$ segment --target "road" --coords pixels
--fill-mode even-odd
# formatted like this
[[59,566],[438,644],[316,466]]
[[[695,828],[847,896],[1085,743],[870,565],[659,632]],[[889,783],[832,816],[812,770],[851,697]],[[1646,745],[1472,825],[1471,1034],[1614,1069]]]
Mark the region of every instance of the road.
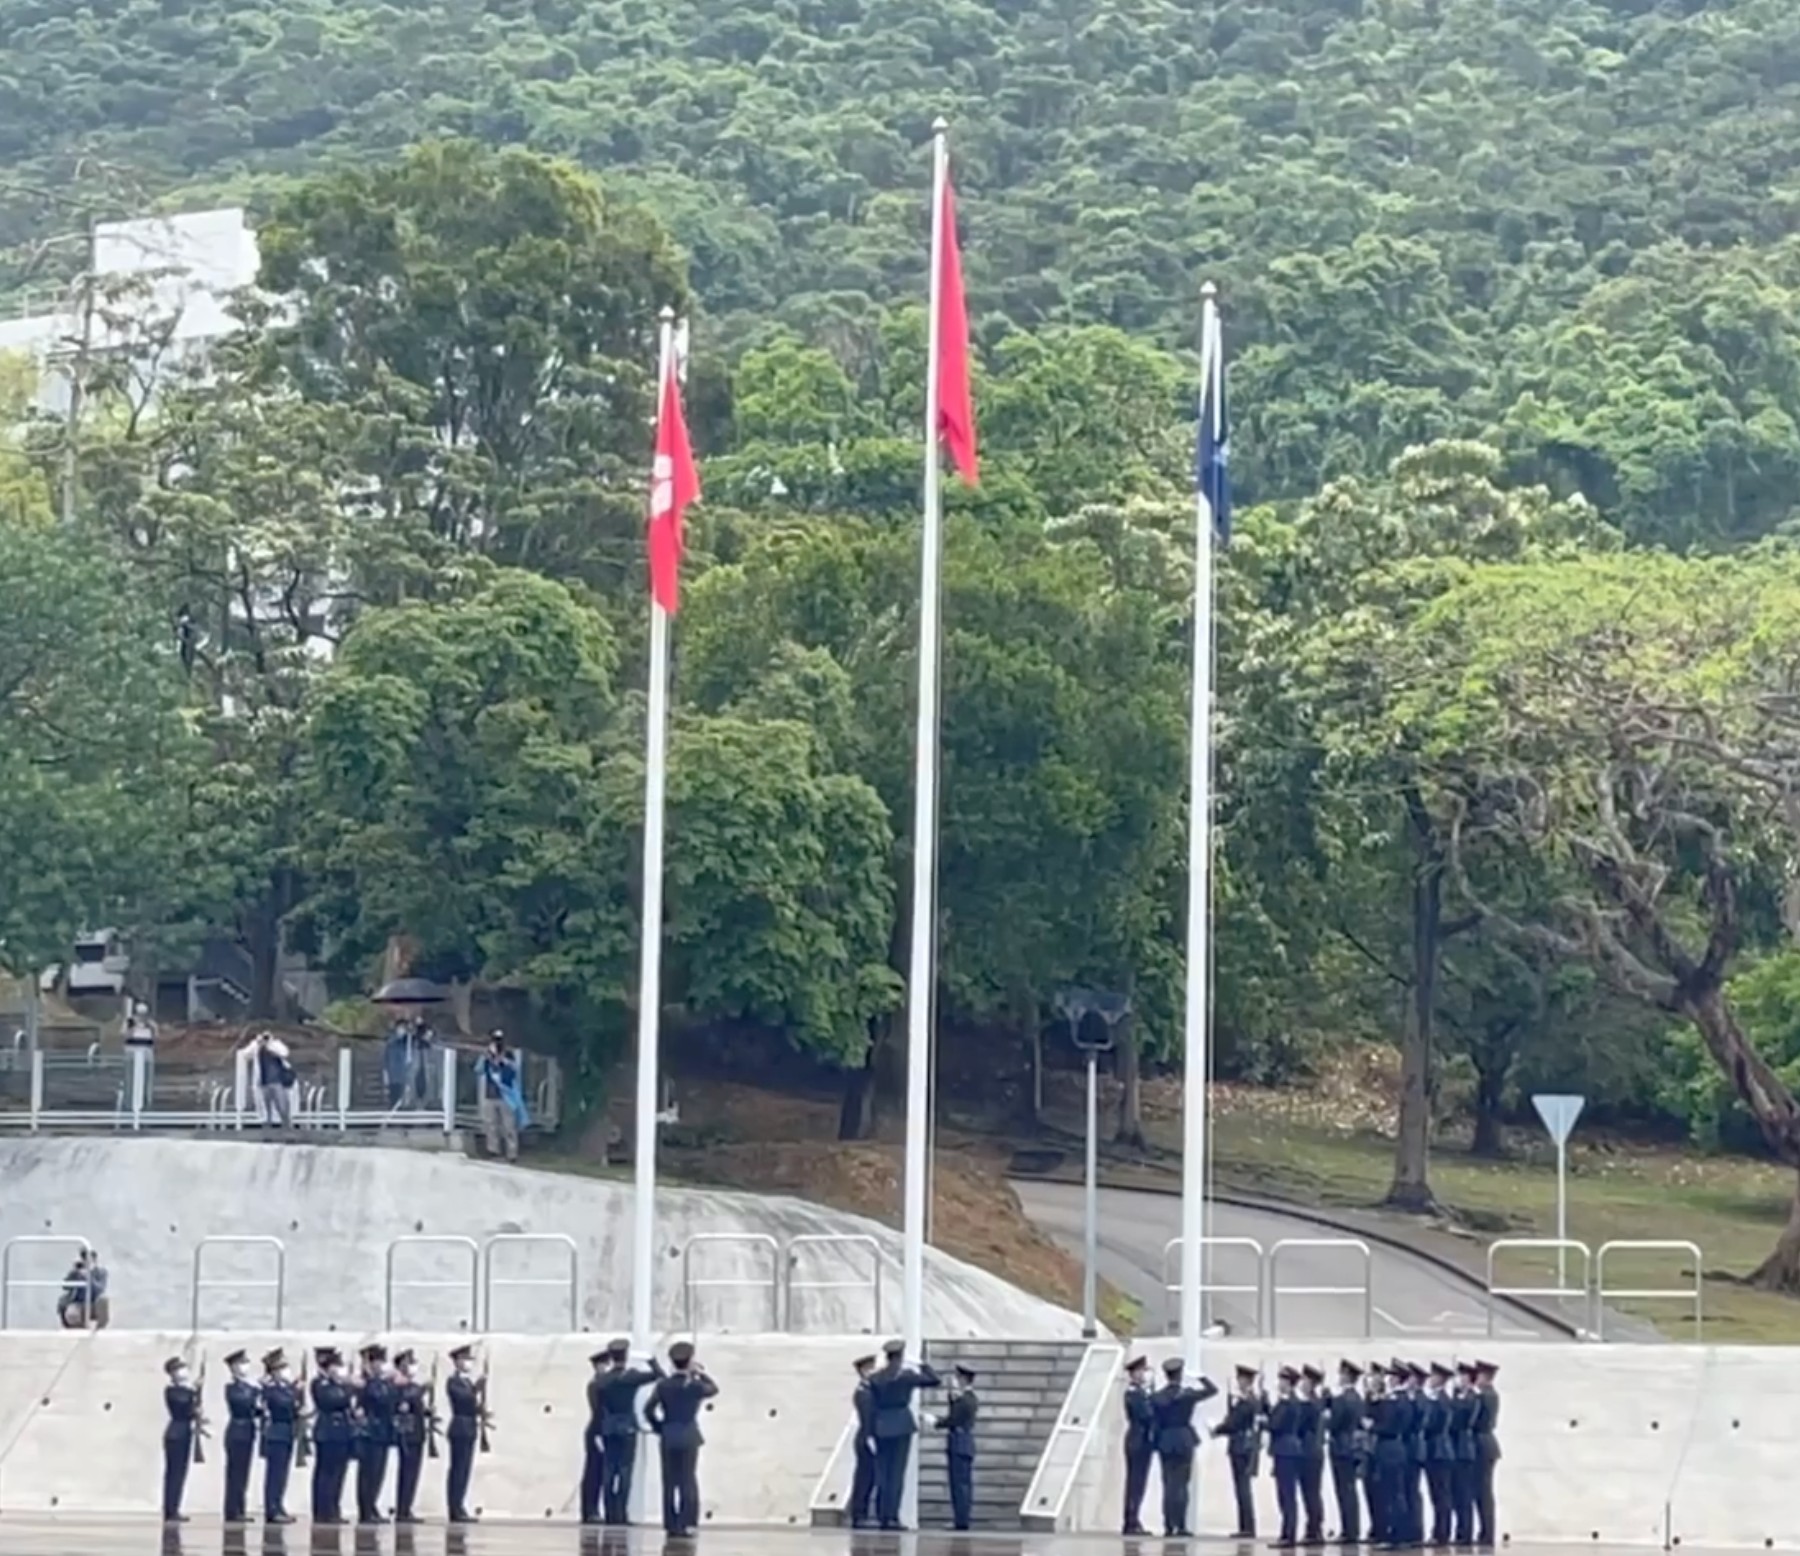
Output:
[[[1459,1277],[1419,1256],[1371,1242],[1370,1328],[1373,1335],[1427,1343],[1454,1340],[1466,1347],[1489,1334],[1486,1295],[1477,1282]],[[1135,1190],[1101,1189],[1099,1196],[1099,1269],[1102,1277],[1143,1304],[1145,1333],[1171,1329],[1163,1266],[1165,1245],[1180,1235],[1180,1200],[1175,1196]],[[1282,1289],[1302,1287],[1355,1288],[1355,1294],[1319,1295],[1288,1294],[1278,1299],[1279,1332],[1284,1336],[1340,1337],[1361,1332],[1364,1318],[1360,1261],[1350,1250],[1339,1248],[1292,1248],[1279,1258]],[[1083,1239],[1083,1189],[1078,1185],[1015,1178],[1012,1182],[1028,1217],[1079,1258]],[[1255,1239],[1266,1251],[1282,1240],[1342,1236],[1298,1215],[1218,1205],[1213,1210],[1212,1236]],[[1210,1318],[1224,1321],[1235,1335],[1263,1333],[1253,1293],[1224,1292],[1211,1295]],[[1495,1314],[1494,1335],[1506,1338],[1568,1338],[1523,1309],[1503,1301]],[[1251,1249],[1214,1248],[1213,1281],[1220,1285],[1253,1286],[1255,1257]]]

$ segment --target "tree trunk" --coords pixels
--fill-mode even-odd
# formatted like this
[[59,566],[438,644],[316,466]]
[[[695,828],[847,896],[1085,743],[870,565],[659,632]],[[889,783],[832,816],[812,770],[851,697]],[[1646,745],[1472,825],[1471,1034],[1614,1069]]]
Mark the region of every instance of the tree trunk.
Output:
[[1412,891],[1412,1003],[1402,1036],[1401,1091],[1397,1125],[1394,1175],[1385,1202],[1390,1207],[1422,1214],[1436,1209],[1429,1182],[1435,993],[1441,953],[1443,861],[1428,814],[1409,795],[1410,827],[1416,862]]
[[1800,1174],[1797,1174],[1795,1194],[1790,1203],[1787,1221],[1773,1250],[1747,1278],[1747,1283],[1758,1288],[1790,1295],[1800,1294]]
[[1128,1020],[1122,1023],[1116,1050],[1117,1073],[1121,1088],[1117,1124],[1114,1137],[1115,1143],[1130,1146],[1140,1151],[1147,1150],[1142,1114],[1141,1065],[1135,1026]]
[[[845,1070],[837,1137],[841,1141],[858,1141],[873,1138],[875,1122],[876,1068],[875,1062],[880,1035],[879,1030],[872,1032],[863,1064]],[[891,1025],[891,1017],[885,1017],[872,1024],[877,1029]]]
[[1492,1054],[1476,1058],[1477,1082],[1475,1100],[1475,1115],[1472,1154],[1489,1159],[1501,1159],[1506,1154],[1500,1119],[1506,1070],[1504,1061],[1497,1062]]

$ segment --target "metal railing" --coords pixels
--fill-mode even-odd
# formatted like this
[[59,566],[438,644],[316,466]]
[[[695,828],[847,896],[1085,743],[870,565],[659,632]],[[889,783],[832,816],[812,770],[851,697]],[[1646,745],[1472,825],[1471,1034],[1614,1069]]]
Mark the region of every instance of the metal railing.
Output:
[[[567,1291],[567,1327],[572,1333],[580,1330],[579,1251],[573,1238],[563,1233],[504,1233],[490,1236],[482,1247],[480,1259],[483,1325],[486,1332],[494,1331],[493,1294],[496,1285],[513,1289],[534,1288],[553,1288]],[[552,1278],[519,1276],[496,1279],[494,1273],[495,1248],[502,1246],[533,1246],[561,1247],[567,1254],[567,1275]]]
[[[384,1330],[394,1330],[394,1295],[397,1290],[450,1290],[466,1292],[468,1305],[466,1317],[458,1327],[468,1332],[479,1329],[479,1286],[480,1250],[474,1239],[465,1236],[420,1234],[405,1236],[391,1240],[386,1250],[384,1293]],[[466,1252],[469,1262],[467,1281],[419,1280],[395,1281],[396,1254],[403,1247],[421,1247],[432,1246]]]
[[[283,1328],[285,1305],[286,1252],[284,1242],[272,1236],[251,1235],[211,1235],[203,1238],[194,1250],[191,1290],[190,1329],[197,1333],[199,1329],[202,1291],[228,1289],[240,1291],[270,1290],[274,1292],[274,1330]],[[255,1280],[237,1279],[206,1281],[203,1277],[204,1257],[208,1248],[233,1246],[272,1248],[275,1253],[275,1276],[273,1280]]]
[[[1549,1238],[1505,1238],[1489,1244],[1486,1257],[1486,1304],[1487,1334],[1495,1334],[1497,1298],[1553,1298],[1559,1300],[1575,1299],[1591,1308],[1590,1280],[1592,1256],[1588,1245],[1578,1240]],[[1524,1286],[1502,1287],[1495,1283],[1496,1257],[1504,1250],[1514,1251],[1575,1252],[1581,1256],[1581,1276],[1579,1285],[1570,1285],[1565,1274],[1559,1274],[1555,1286]]]
[[[1295,1238],[1278,1240],[1269,1250],[1266,1263],[1267,1277],[1269,1333],[1279,1335],[1279,1301],[1282,1296],[1299,1297],[1361,1297],[1364,1336],[1371,1335],[1373,1322],[1372,1254],[1367,1242],[1352,1238]],[[1278,1278],[1281,1256],[1301,1249],[1320,1250],[1351,1250],[1360,1257],[1362,1272],[1361,1284],[1357,1286],[1282,1286]]]
[[1122,1365],[1125,1349],[1116,1343],[1102,1342],[1089,1345],[1068,1391],[1020,1506],[1020,1523],[1029,1532],[1056,1532],[1063,1528],[1067,1504]]
[[[785,1332],[795,1333],[795,1292],[853,1291],[870,1293],[871,1302],[870,1324],[861,1332],[873,1334],[882,1328],[882,1257],[878,1239],[866,1234],[803,1234],[790,1239],[785,1250]],[[801,1280],[796,1277],[802,1250],[824,1250],[830,1248],[847,1253],[854,1249],[867,1250],[870,1271],[866,1278]],[[846,1257],[838,1262],[850,1264]]]
[[[693,1312],[695,1291],[709,1289],[737,1289],[766,1290],[768,1295],[769,1332],[779,1332],[781,1321],[781,1280],[782,1262],[780,1245],[772,1235],[759,1233],[705,1233],[692,1236],[682,1250],[682,1275],[684,1327],[690,1335],[696,1331]],[[725,1245],[756,1250],[766,1250],[769,1258],[769,1270],[767,1276],[694,1278],[692,1267],[694,1250],[698,1247]]]
[[[13,1274],[13,1257],[16,1249],[25,1246],[56,1246],[76,1249],[78,1253],[91,1252],[93,1244],[84,1236],[42,1234],[17,1236],[8,1240],[0,1250],[0,1331],[11,1326],[11,1294],[16,1289],[54,1290],[60,1294],[68,1283],[63,1277],[52,1280],[20,1278]],[[95,1301],[95,1294],[90,1276],[87,1288],[88,1299],[85,1305],[91,1323]]]
[[[1200,1292],[1204,1328],[1209,1295],[1249,1296],[1252,1300],[1252,1322],[1258,1333],[1264,1328],[1268,1274],[1264,1248],[1259,1240],[1248,1237],[1203,1237],[1199,1240],[1202,1252],[1203,1270]],[[1254,1254],[1255,1283],[1249,1286],[1217,1283],[1207,1278],[1206,1250],[1219,1248],[1248,1249]],[[1163,1252],[1163,1280],[1165,1300],[1164,1331],[1174,1335],[1179,1329],[1180,1279],[1179,1266],[1185,1239],[1175,1238],[1165,1244]]]
[[854,1444],[859,1422],[854,1409],[838,1437],[809,1501],[809,1521],[812,1527],[833,1527],[842,1525],[854,1476]]
[[[1658,1301],[1681,1301],[1692,1305],[1693,1341],[1699,1344],[1703,1335],[1703,1255],[1699,1245],[1687,1240],[1612,1240],[1601,1245],[1594,1260],[1593,1324],[1596,1339],[1605,1340],[1606,1303],[1612,1298]],[[1692,1259],[1692,1285],[1685,1287],[1642,1288],[1638,1287],[1608,1287],[1606,1283],[1606,1264],[1609,1255],[1621,1252],[1663,1252],[1684,1253]]]

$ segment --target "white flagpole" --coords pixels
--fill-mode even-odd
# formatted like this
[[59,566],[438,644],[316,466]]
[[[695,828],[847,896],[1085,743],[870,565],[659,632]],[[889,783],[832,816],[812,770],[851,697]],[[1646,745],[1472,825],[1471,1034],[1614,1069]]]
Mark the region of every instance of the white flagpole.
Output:
[[[669,622],[667,613],[652,596],[645,760],[645,803],[635,1121],[632,1317],[633,1339],[640,1353],[650,1355],[655,1339],[654,1289],[656,1153],[659,1066],[660,960],[662,934],[669,659]],[[657,382],[658,419],[674,345],[673,309],[662,310]]]
[[[942,220],[947,169],[946,122],[940,117],[934,125],[921,560],[911,922],[908,987],[907,1098],[905,1147],[903,1336],[909,1359],[918,1361],[924,1344],[924,1232],[926,1216],[926,1165],[932,1020],[935,986],[935,902],[938,762],[941,545],[939,407],[939,360],[940,270],[944,239]],[[916,1527],[916,1454],[908,1472],[902,1521]]]
[[[1184,1362],[1191,1373],[1198,1373],[1201,1361],[1202,1261],[1208,1176],[1207,1086],[1210,1040],[1210,908],[1214,515],[1202,483],[1197,480],[1194,635],[1190,729],[1190,794],[1183,1116],[1184,1120],[1180,1329]],[[1217,418],[1221,354],[1214,285],[1209,282],[1203,288],[1201,362],[1203,414]]]

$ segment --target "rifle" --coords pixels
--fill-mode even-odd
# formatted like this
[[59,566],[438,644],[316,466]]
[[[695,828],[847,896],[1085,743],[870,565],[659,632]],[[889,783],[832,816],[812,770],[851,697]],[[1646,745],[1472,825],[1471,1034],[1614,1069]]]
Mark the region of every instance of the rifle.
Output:
[[306,1407],[309,1399],[309,1380],[310,1356],[304,1356],[296,1410],[296,1464],[303,1468],[309,1464],[312,1456],[311,1417]]
[[208,1435],[208,1424],[204,1409],[204,1395],[207,1365],[206,1359],[203,1355],[196,1384],[195,1419],[195,1429],[193,1443],[193,1464],[205,1465],[204,1441]]
[[435,1459],[439,1457],[438,1433],[439,1429],[435,1404],[439,1365],[435,1356],[425,1395],[425,1414],[426,1448],[428,1457]]
[[477,1385],[477,1401],[479,1425],[479,1448],[482,1453],[491,1452],[490,1433],[493,1424],[487,1403],[489,1379],[489,1359],[484,1352],[483,1361],[483,1371]]

